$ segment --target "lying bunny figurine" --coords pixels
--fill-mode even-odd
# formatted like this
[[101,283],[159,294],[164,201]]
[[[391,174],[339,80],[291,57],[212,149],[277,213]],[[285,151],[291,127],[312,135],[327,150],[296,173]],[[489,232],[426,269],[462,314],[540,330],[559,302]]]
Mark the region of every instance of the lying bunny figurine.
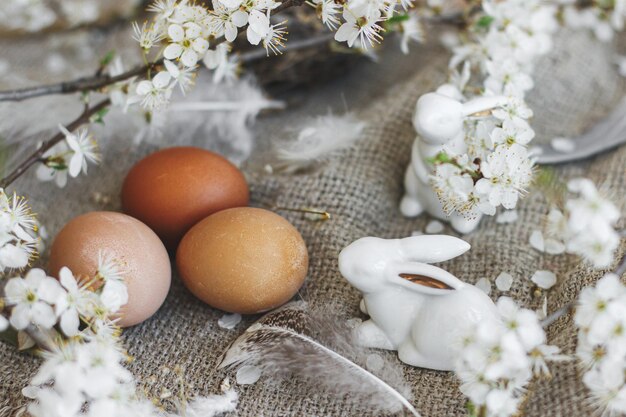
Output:
[[444,235],[423,235],[401,239],[361,238],[343,249],[339,256],[339,268],[342,275],[364,295],[360,309],[371,318],[360,324],[357,330],[358,342],[367,347],[397,350],[400,360],[410,365],[438,370],[452,370],[461,340],[462,326],[487,320],[497,320],[497,310],[491,299],[477,287],[463,282],[444,270],[428,264],[447,260],[460,255],[469,249],[470,245],[461,239]]
[[427,159],[434,157],[444,149],[450,156],[465,153],[467,149],[464,136],[464,120],[468,116],[502,106],[509,100],[503,96],[480,97],[461,104],[462,95],[454,85],[444,84],[436,92],[423,95],[418,100],[413,122],[418,135],[413,144],[411,160],[405,175],[405,194],[400,204],[400,210],[405,217],[416,217],[425,210],[431,215],[439,219],[450,222],[453,228],[461,233],[468,233],[475,229],[481,220],[481,214],[471,218],[466,218],[457,213],[453,213],[449,216],[445,213],[437,196],[430,184],[429,178],[433,171],[433,166]]

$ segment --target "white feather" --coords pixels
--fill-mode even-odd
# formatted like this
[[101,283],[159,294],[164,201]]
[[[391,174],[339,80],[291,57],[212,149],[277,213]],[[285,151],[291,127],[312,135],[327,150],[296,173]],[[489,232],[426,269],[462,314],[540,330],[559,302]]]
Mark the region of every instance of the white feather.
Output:
[[274,169],[290,173],[309,167],[313,164],[319,162],[341,149],[348,148],[359,139],[366,125],[363,121],[358,120],[354,114],[350,113],[339,116],[329,114],[315,117],[308,120],[297,130],[297,138],[291,142],[277,144],[275,154],[276,162],[272,164]]

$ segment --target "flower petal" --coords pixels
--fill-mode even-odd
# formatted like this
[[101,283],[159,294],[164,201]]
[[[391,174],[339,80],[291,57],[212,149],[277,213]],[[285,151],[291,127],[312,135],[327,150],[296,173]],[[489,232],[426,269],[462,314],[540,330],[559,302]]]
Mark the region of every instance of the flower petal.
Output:
[[76,310],[70,309],[63,313],[61,317],[60,324],[61,329],[66,336],[70,337],[74,336],[78,333],[79,327],[79,316]]
[[182,46],[178,44],[174,43],[172,43],[166,47],[163,53],[163,56],[167,59],[174,60],[172,59],[177,59],[182,54],[183,50]]
[[184,39],[185,33],[184,28],[177,24],[173,24],[168,27],[168,34],[170,38],[171,38],[173,42],[180,42]]

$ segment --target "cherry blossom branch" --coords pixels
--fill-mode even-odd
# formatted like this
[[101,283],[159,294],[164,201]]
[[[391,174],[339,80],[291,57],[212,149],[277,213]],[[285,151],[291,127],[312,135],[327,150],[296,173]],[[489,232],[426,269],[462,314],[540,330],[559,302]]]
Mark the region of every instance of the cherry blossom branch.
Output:
[[[41,161],[45,153],[58,143],[64,140],[65,136],[61,131],[50,139],[46,141],[33,153],[21,163],[9,174],[0,180],[0,188],[6,188],[29,169],[34,164]],[[105,99],[91,107],[86,107],[82,114],[76,119],[64,127],[69,131],[72,132],[82,125],[89,122],[90,118],[99,112],[108,107],[111,103],[110,99]]]
[[64,94],[68,94],[86,91],[96,91],[106,86],[114,84],[142,74],[163,63],[162,59],[133,69],[116,76],[111,76],[108,74],[103,74],[87,77],[82,77],[75,80],[53,84],[10,90],[0,92],[0,101],[19,101],[47,95]]
[[[78,92],[92,91],[96,91],[108,86],[131,78],[145,73],[163,64],[163,58],[135,68],[118,75],[114,76],[107,74],[103,74],[100,68],[94,76],[82,77],[75,80],[58,83],[17,89],[0,91],[0,102],[7,101],[20,101],[48,95],[63,94],[70,94]],[[297,7],[303,5],[305,0],[285,0],[276,9],[272,10],[272,15],[279,13],[291,7]],[[222,43],[225,39],[221,38],[215,45]],[[257,59],[256,54],[253,59]]]
[[[542,327],[546,328],[573,309],[577,300],[573,300],[575,301],[571,301],[556,311],[547,316],[541,323]],[[626,272],[626,254],[624,254],[613,273],[620,277]]]

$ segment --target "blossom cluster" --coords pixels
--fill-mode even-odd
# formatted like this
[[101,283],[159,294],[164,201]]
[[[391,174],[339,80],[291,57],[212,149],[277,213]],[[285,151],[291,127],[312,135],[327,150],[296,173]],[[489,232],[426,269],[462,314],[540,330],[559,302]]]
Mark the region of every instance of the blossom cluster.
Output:
[[[110,256],[100,254],[97,270],[93,277],[77,277],[66,267],[61,268],[58,280],[48,276],[43,270],[35,268],[28,271],[24,277],[13,277],[5,283],[0,306],[9,312],[9,319],[0,313],[0,331],[4,331],[9,325],[31,342],[20,342],[25,347],[42,344],[44,362],[27,387],[23,388],[23,394],[31,400],[27,407],[28,414],[34,417],[100,417],[119,416],[170,417],[178,415],[167,413],[155,406],[154,402],[138,395],[137,382],[124,365],[128,360],[119,340],[120,331],[115,322],[115,316],[128,301],[128,294],[122,265]],[[228,386],[224,386],[223,394],[197,398],[180,404],[182,415],[215,415],[236,409],[237,393]]]
[[81,172],[86,174],[88,169],[88,163],[98,163],[100,160],[100,156],[97,143],[88,131],[86,127],[84,127],[75,132],[68,131],[67,128],[59,124],[58,128],[64,136],[64,140],[58,143],[45,153],[43,163],[39,165],[36,173],[37,177],[40,181],[54,181],[58,187],[62,188],[66,185],[68,175],[73,178],[77,177]]
[[[153,19],[140,25],[134,22],[135,39],[146,55],[156,48],[162,56],[164,68],[146,80],[139,81],[134,87],[136,94],[129,98],[131,104],[139,102],[146,110],[155,110],[164,106],[169,100],[176,84],[184,92],[193,82],[199,63],[214,71],[215,82],[234,78],[238,70],[237,58],[230,55],[232,45],[239,33],[245,31],[247,41],[252,45],[262,45],[268,53],[280,53],[286,39],[286,21],[273,22],[272,13],[283,4],[274,0],[215,0],[211,8],[185,0],[157,0],[147,9],[155,13]],[[345,2],[336,2],[332,0],[311,0],[306,3],[315,8],[318,16],[329,29],[336,30],[335,39],[352,47],[368,48],[381,41],[383,29],[381,23],[392,18],[398,7],[405,10],[412,4],[406,0],[349,0]],[[416,15],[406,15],[406,19],[400,19],[398,23],[403,32],[402,49],[408,52],[408,41],[422,39],[422,30]]]
[[557,254],[565,251],[582,257],[596,268],[600,269],[608,267],[613,260],[615,251],[619,245],[620,239],[619,233],[613,228],[620,217],[620,213],[617,207],[608,199],[603,197],[591,180],[584,178],[576,178],[568,182],[567,187],[570,194],[565,203],[562,211],[555,207],[549,212],[547,220],[547,237],[558,244],[553,246],[561,249],[552,253]]
[[[152,110],[159,109],[167,103],[176,84],[183,93],[193,84],[196,71],[200,62],[213,71],[216,81],[233,78],[238,68],[236,59],[229,56],[230,43],[234,41],[241,29],[246,28],[247,41],[254,45],[262,44],[268,51],[278,52],[278,48],[283,45],[285,33],[284,22],[273,24],[270,20],[271,12],[281,4],[272,0],[216,0],[213,4],[213,10],[201,5],[184,0],[157,0],[147,9],[155,14],[153,19],[140,25],[134,24],[135,38],[146,55],[154,48],[158,48],[164,59],[164,69],[149,79],[138,82],[136,86],[136,96],[130,97],[131,103],[140,102],[145,109]],[[210,43],[217,40],[212,49]]]
[[521,100],[510,100],[507,104],[493,110],[491,117],[467,121],[465,140],[467,147],[464,153],[455,154],[454,150],[446,149],[433,160],[435,166],[431,182],[441,201],[446,212],[456,211],[472,217],[475,213],[495,215],[497,207],[502,206],[507,209],[514,209],[519,198],[530,184],[532,179],[533,165],[525,145],[535,136],[527,121],[532,113]]
[[613,39],[615,31],[622,31],[624,28],[624,21],[626,17],[626,2],[622,0],[598,1],[593,1],[585,7],[580,7],[577,0],[558,0],[561,7],[560,14],[565,24],[574,29],[587,29],[592,31],[599,40],[604,41],[609,41]]
[[25,199],[14,195],[10,197],[0,187],[0,273],[4,273],[8,270],[24,268],[36,254],[39,241],[37,234],[38,225],[34,215],[27,204]]
[[91,332],[84,335],[85,340],[78,342],[73,340],[61,342],[53,351],[43,353],[45,361],[31,381],[31,385],[23,390],[25,396],[32,400],[28,407],[28,413],[34,417],[68,417],[77,416],[100,417],[119,415],[134,415],[149,416],[154,407],[149,401],[136,399],[134,377],[123,365],[126,359],[115,338],[104,337],[98,333]]
[[[525,94],[535,85],[531,76],[536,60],[551,49],[551,34],[557,29],[556,8],[538,1],[507,0],[499,1],[486,0],[482,2],[483,14],[477,16],[473,23],[470,41],[454,46],[450,66],[453,75],[451,82],[446,85],[445,93],[460,101],[471,100],[473,92],[480,91],[479,97],[503,97],[505,104],[465,118],[465,143],[463,149],[443,149],[444,154],[434,160],[435,170],[432,179],[433,186],[447,212],[457,211],[471,216],[477,213],[493,215],[499,205],[509,210],[515,207],[519,198],[532,181],[533,160],[527,148],[535,134],[528,121],[533,114],[524,101]],[[480,86],[468,85],[472,78],[480,78]],[[477,72],[480,77],[472,77],[472,71]]]
[[626,413],[626,341],[624,331],[626,324],[626,288],[620,281],[618,276],[612,273],[606,275],[597,282],[596,286],[583,289],[579,296],[575,317],[575,322],[578,329],[578,343],[576,353],[584,369],[583,382],[590,391],[594,403],[610,415]]
[[491,417],[507,417],[516,414],[525,388],[534,376],[549,375],[547,361],[560,360],[564,358],[557,347],[546,344],[546,337],[535,312],[527,309],[519,308],[513,300],[507,297],[501,297],[496,304],[500,318],[499,322],[488,321],[479,323],[466,329],[460,354],[454,370],[462,383],[460,390],[471,400],[472,406],[483,410],[476,414]]
[[[128,301],[128,295],[121,268],[110,256],[100,254],[98,269],[95,278],[77,278],[66,266],[59,271],[59,280],[50,277],[41,269],[35,268],[28,271],[24,277],[10,278],[4,287],[4,304],[11,309],[9,323],[17,330],[23,330],[32,325],[47,330],[52,329],[57,324],[66,337],[80,336],[80,322],[98,326],[109,321],[112,316]],[[94,286],[99,289],[94,291]]]

